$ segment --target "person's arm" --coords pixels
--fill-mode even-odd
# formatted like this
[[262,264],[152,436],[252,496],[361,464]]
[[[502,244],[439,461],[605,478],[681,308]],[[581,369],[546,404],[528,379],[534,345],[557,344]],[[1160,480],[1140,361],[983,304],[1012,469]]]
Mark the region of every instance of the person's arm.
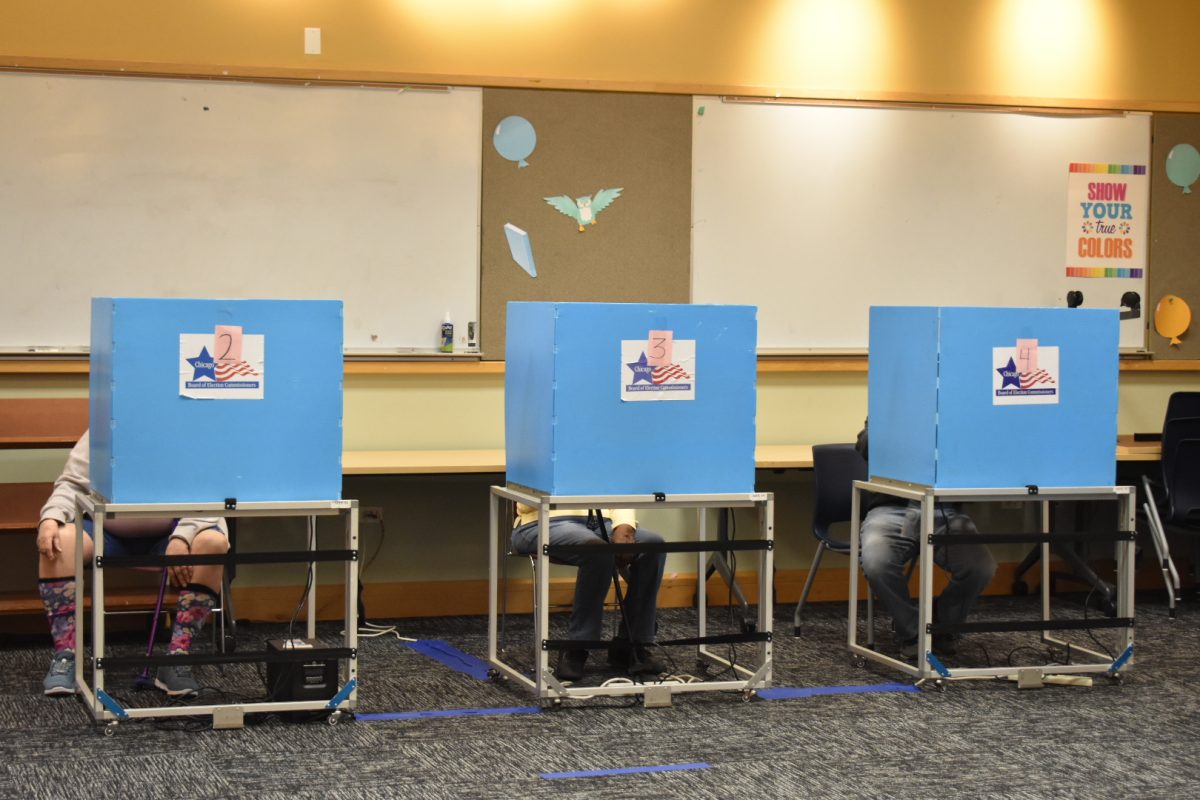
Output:
[[610,509],[607,513],[612,525],[612,542],[616,544],[634,543],[637,524],[635,513],[629,509]]
[[88,472],[88,462],[90,449],[87,431],[70,452],[63,471],[55,483],[52,492],[40,512],[36,543],[38,553],[50,560],[55,560],[62,551],[60,536],[63,525],[75,521],[77,498],[91,490]]
[[52,492],[41,510],[40,521],[53,520],[60,524],[75,522],[76,502],[77,498],[90,492],[89,463],[89,454],[90,448],[88,435],[85,431],[84,436],[78,441],[70,453],[63,471],[55,482]]

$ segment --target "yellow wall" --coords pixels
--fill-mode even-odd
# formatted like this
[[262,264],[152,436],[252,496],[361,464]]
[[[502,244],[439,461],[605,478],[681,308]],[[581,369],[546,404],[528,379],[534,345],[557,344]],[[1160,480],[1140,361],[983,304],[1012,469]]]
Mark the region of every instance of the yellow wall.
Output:
[[[1194,41],[1200,26],[1200,3],[1188,0],[508,0],[209,0],[198,2],[60,0],[11,0],[0,5],[0,62],[6,65],[67,66],[179,73],[702,93],[763,94],[801,97],[1013,103],[1200,111],[1200,63]],[[303,28],[322,29],[322,54],[303,54]]]

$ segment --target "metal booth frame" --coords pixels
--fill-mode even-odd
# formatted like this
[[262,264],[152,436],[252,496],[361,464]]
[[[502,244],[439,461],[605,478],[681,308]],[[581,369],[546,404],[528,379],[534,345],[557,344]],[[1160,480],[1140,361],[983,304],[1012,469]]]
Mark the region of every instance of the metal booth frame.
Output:
[[[92,656],[75,660],[75,684],[95,723],[106,723],[104,734],[111,735],[119,722],[133,719],[212,715],[214,728],[242,728],[245,713],[328,710],[331,726],[357,705],[357,608],[359,540],[359,506],[357,500],[203,503],[110,503],[95,492],[78,498],[75,519],[92,518],[94,551],[91,567]],[[248,563],[308,563],[312,569],[317,561],[342,561],[345,565],[345,595],[343,647],[337,648],[298,648],[265,658],[263,652],[107,657],[104,614],[105,568],[120,567]],[[337,658],[341,662],[338,689],[331,700],[272,701],[205,704],[181,704],[153,707],[124,707],[106,689],[106,671],[132,666],[172,664],[247,663],[266,661],[295,662]],[[104,520],[120,518],[136,519],[191,516],[246,517],[305,517],[308,521],[308,550],[296,551],[210,555],[105,557],[104,550]],[[345,550],[317,550],[316,546],[316,517],[345,515]],[[86,574],[83,547],[84,526],[76,524],[75,584],[83,588]],[[316,632],[316,580],[311,581],[307,595],[307,637],[313,639]],[[77,641],[83,644],[86,615],[83,602],[77,602],[75,612]]]
[[[960,489],[940,488],[876,478],[853,483],[851,520],[848,646],[854,661],[860,665],[868,659],[890,666],[917,679],[918,687],[928,682],[943,689],[944,681],[1017,675],[1020,685],[1040,685],[1045,674],[1103,673],[1119,680],[1121,669],[1134,663],[1134,581],[1136,489],[1128,486],[1068,487],[1035,487]],[[858,615],[861,494],[866,490],[920,503],[921,527],[918,564],[919,574],[917,659],[914,665],[886,655],[858,642]],[[1038,543],[1041,547],[1041,620],[986,623],[935,624],[932,620],[934,549],[938,543],[952,544],[957,538],[979,543]],[[1116,543],[1116,617],[1084,620],[1054,620],[1051,616],[1050,578],[1051,542],[1110,541]],[[1040,631],[1042,643],[1068,651],[1070,655],[1095,659],[1082,663],[1026,667],[1010,666],[949,669],[932,651],[932,634],[939,632],[975,632],[997,630]],[[935,507],[938,502],[979,502],[983,501],[1035,502],[1041,504],[1041,532],[1035,533],[999,534],[934,534]],[[1107,501],[1118,503],[1118,528],[1115,532],[1094,533],[1088,532],[1056,533],[1050,532],[1050,503],[1056,501]],[[1117,658],[1050,635],[1049,631],[1086,628],[1118,628],[1122,630]],[[874,641],[869,630],[868,646]]]
[[[608,696],[642,695],[646,705],[670,705],[671,694],[704,691],[740,691],[747,701],[760,689],[772,685],[772,587],[774,532],[774,499],[772,493],[689,494],[677,495],[585,495],[555,496],[512,484],[490,487],[490,549],[488,634],[488,659],[497,677],[513,679],[534,692],[538,700],[556,707],[564,700]],[[758,554],[758,613],[754,640],[758,642],[756,668],[733,663],[714,652],[702,640],[696,643],[699,657],[715,666],[734,670],[739,679],[678,683],[653,680],[625,685],[576,687],[562,685],[553,674],[549,662],[549,573],[551,550],[549,543],[549,514],[551,510],[591,508],[693,508],[698,510],[698,540],[657,545],[656,552],[694,552],[697,556],[697,576],[705,575],[707,553],[714,550],[756,550]],[[538,549],[534,559],[534,668],[532,677],[503,660],[498,649],[499,560],[508,556],[499,547],[499,536],[509,533],[511,526],[503,527],[499,510],[502,499],[539,509]],[[707,538],[706,508],[756,508],[758,516],[758,539],[727,542]],[[705,590],[702,580],[697,587],[698,641],[706,638],[707,631]],[[615,552],[645,552],[646,544],[612,545]]]

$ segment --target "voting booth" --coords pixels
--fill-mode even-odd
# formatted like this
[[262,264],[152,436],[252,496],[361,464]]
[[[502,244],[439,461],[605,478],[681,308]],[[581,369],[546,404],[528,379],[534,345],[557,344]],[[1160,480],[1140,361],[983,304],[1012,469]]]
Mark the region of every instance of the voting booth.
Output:
[[872,307],[870,313],[869,390],[869,469],[871,476],[937,487],[960,488],[1047,486],[1109,486],[1115,482],[1119,315],[1116,309],[937,307]]
[[341,301],[93,298],[90,394],[92,483],[98,493],[113,503],[324,500],[341,498],[343,315]]
[[[90,582],[92,658],[76,660],[75,685],[94,719],[111,727],[127,719],[211,714],[214,728],[242,727],[246,712],[307,711],[328,713],[332,725],[357,703],[358,501],[341,499],[342,395],[342,302],[318,301],[98,298],[92,299],[90,393],[91,492],[76,499],[76,517],[93,520],[95,558],[87,566],[82,558],[84,527],[76,526],[76,582],[81,588]],[[230,525],[240,516],[306,518],[307,546],[299,551],[272,549],[269,554],[233,552],[224,557],[230,565],[246,560],[306,564],[313,570],[317,562],[342,562],[344,623],[341,646],[324,646],[316,638],[317,582],[310,577],[306,586],[307,636],[261,656],[271,669],[318,670],[323,679],[319,691],[301,685],[275,686],[266,700],[147,706],[142,698],[121,699],[106,690],[106,674],[164,664],[244,663],[245,653],[128,656],[107,651],[105,617],[105,582],[108,569],[190,563],[205,555],[105,554],[105,526],[117,519],[224,517]],[[317,546],[317,517],[344,519],[344,546],[340,551]],[[218,589],[223,619],[231,612],[227,586]],[[74,619],[82,642],[86,619],[80,602]],[[339,681],[328,679],[341,664]]]
[[754,491],[756,343],[756,308],[747,306],[525,302],[508,304],[506,358],[506,445],[507,481],[554,495],[681,494]]

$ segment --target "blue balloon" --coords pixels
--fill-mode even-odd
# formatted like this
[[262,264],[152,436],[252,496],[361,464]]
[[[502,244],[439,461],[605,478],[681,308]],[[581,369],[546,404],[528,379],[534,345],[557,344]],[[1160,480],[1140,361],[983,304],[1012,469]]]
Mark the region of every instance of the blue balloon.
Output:
[[1200,176],[1200,153],[1192,144],[1177,144],[1170,151],[1166,160],[1166,172],[1169,179],[1177,185],[1183,188],[1184,193],[1191,193],[1190,187]]
[[508,116],[500,121],[495,130],[493,137],[494,147],[501,156],[509,160],[518,162],[518,167],[522,168],[528,166],[526,159],[533,151],[536,145],[536,131],[530,122],[521,116]]

